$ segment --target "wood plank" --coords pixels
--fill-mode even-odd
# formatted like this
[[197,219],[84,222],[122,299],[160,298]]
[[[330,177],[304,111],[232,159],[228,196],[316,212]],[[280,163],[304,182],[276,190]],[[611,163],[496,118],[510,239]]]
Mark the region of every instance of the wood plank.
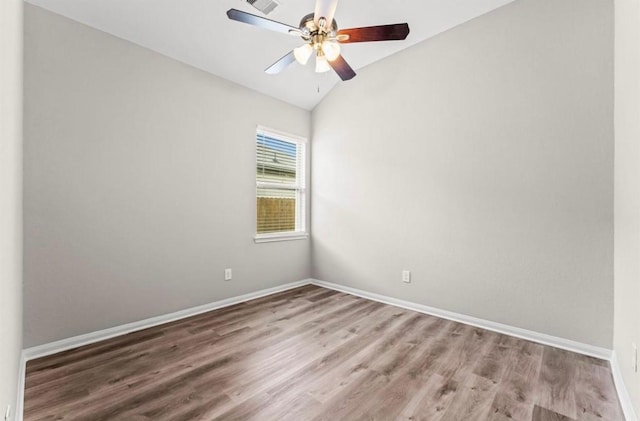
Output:
[[478,420],[482,420],[486,419],[497,391],[497,385],[492,381],[472,373],[458,389],[454,400],[446,411],[442,421]]
[[[433,360],[428,359],[431,354],[430,349],[433,343],[444,338],[455,329],[454,322],[433,321],[419,330],[424,339],[418,342],[410,341],[397,343],[394,349],[375,359],[369,368],[385,376],[388,380],[387,385],[368,398],[366,402],[358,406],[358,417],[365,419],[397,419],[411,403],[415,395],[419,395],[431,379],[436,379],[441,377],[431,371]],[[447,325],[451,326],[450,330],[445,329]]]
[[[487,379],[491,381],[495,384],[501,382],[504,373],[509,365],[504,362],[508,362],[512,354],[515,351],[513,346],[519,342],[515,338],[504,335],[498,335],[490,347],[485,348],[479,347],[483,352],[481,356],[473,369],[473,373],[479,376]],[[471,357],[467,359],[471,362]]]
[[458,388],[458,384],[454,380],[445,378],[437,374],[431,374],[424,379],[420,384],[421,387],[411,395],[411,398],[398,416],[398,420],[411,421],[440,421],[444,416],[446,411],[449,407],[456,396]]
[[532,421],[577,421],[574,419],[550,410],[543,408],[539,406],[535,405],[533,410]]
[[540,407],[574,419],[577,417],[577,409],[575,397],[576,389],[576,365],[577,359],[573,353],[555,348],[545,347],[543,354],[542,363],[538,383],[536,404]]
[[506,370],[500,383],[488,417],[492,421],[527,421],[531,420],[537,392],[536,383],[531,380],[538,378],[542,360],[544,346],[525,341],[519,341],[518,345],[514,350],[507,364]]
[[610,370],[603,366],[594,364],[590,362],[578,361],[576,364],[577,368],[576,389],[576,401],[578,412],[578,418],[585,421],[602,420],[609,420],[613,421],[624,420],[621,409],[618,403],[616,390]]

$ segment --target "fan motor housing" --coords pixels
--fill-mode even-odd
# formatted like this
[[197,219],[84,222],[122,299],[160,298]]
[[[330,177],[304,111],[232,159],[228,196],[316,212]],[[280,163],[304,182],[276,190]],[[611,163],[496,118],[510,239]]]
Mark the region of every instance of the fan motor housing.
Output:
[[[300,30],[309,34],[312,35],[315,33],[319,32],[320,29],[314,20],[314,13],[309,13],[302,18],[299,25]],[[331,24],[329,28],[325,28],[326,33],[333,33],[337,32],[338,28],[337,23],[335,19],[333,19]]]

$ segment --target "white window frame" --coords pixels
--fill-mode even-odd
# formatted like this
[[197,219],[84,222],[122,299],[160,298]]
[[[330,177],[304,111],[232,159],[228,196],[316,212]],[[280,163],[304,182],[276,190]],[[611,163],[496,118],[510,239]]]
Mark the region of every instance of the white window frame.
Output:
[[[254,214],[254,242],[261,243],[305,239],[309,237],[306,227],[307,203],[306,204],[307,192],[306,184],[307,176],[307,155],[308,151],[306,138],[294,135],[264,126],[259,125],[256,130],[254,144],[257,163],[257,138],[259,133],[266,134],[278,139],[296,144],[302,147],[302,159],[296,162],[297,167],[296,170],[297,179],[295,184],[291,184],[260,182],[256,180],[256,189],[255,194],[254,209],[256,209],[257,199],[257,193],[259,188],[277,188],[275,189],[289,188],[296,191],[296,230],[284,232],[264,233],[257,233],[257,214]],[[256,171],[255,165],[253,170]]]

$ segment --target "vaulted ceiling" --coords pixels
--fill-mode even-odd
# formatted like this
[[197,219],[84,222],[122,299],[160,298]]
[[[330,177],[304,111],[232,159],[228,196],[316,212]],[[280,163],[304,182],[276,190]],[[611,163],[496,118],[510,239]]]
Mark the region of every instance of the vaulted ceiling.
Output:
[[[152,50],[257,91],[307,109],[313,109],[337,83],[355,83],[351,81],[342,82],[334,72],[315,74],[312,62],[303,67],[295,62],[278,75],[265,74],[264,69],[288,52],[303,43],[300,38],[272,32],[241,23],[228,20],[225,12],[232,7],[258,15],[262,14],[243,0],[27,0],[31,3]],[[512,1],[505,0],[342,0],[338,3],[335,18],[340,28],[344,28],[408,22],[411,30],[407,40],[342,45],[342,55],[356,71],[374,62]],[[301,16],[314,11],[315,0],[279,0],[279,6],[266,17],[298,27]]]

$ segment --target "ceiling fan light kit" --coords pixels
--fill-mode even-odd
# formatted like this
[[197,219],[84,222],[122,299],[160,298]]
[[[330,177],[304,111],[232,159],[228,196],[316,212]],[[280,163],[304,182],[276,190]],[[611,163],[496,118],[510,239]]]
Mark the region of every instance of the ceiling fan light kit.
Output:
[[310,57],[313,52],[313,47],[309,44],[305,44],[301,46],[294,49],[294,56],[297,62],[303,65],[306,65]]
[[340,46],[336,41],[326,40],[322,42],[321,48],[328,61],[334,61],[340,54]]
[[328,60],[327,59],[324,55],[319,53],[316,57],[316,64],[315,71],[318,73],[322,73],[327,72],[332,69],[331,68],[331,67]]
[[356,74],[342,56],[340,44],[346,43],[403,40],[409,35],[409,27],[407,23],[385,25],[339,30],[333,15],[337,4],[337,0],[317,0],[314,13],[310,13],[302,18],[298,28],[282,23],[234,9],[227,10],[227,15],[230,19],[271,30],[301,37],[305,43],[284,56],[264,71],[269,74],[278,74],[291,63],[295,61],[302,65],[306,65],[314,51],[316,56],[315,71],[319,73],[326,72],[333,69],[343,81],[352,79]]

